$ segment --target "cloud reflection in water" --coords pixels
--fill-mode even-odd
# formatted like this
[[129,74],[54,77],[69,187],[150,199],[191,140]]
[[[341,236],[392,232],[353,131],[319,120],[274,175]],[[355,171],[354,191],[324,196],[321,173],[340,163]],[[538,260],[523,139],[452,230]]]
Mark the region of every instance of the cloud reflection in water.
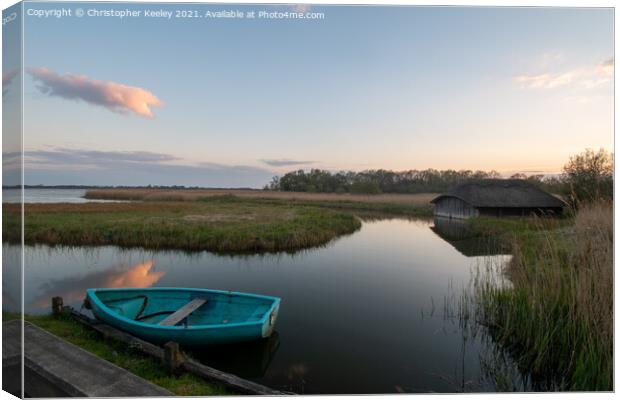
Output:
[[133,265],[127,269],[122,266],[113,267],[107,270],[94,272],[83,276],[61,280],[43,284],[39,288],[40,295],[25,308],[29,309],[39,309],[49,307],[51,298],[55,296],[61,296],[67,305],[79,302],[84,298],[86,289],[91,288],[120,288],[124,287],[143,288],[149,287],[155,284],[165,275],[166,271],[153,271],[152,269],[155,264],[154,260],[150,260]]

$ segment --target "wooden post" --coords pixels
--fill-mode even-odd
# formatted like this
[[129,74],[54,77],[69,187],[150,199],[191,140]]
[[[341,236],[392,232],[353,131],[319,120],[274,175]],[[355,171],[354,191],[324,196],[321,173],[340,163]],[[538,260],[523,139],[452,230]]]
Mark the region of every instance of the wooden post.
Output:
[[173,373],[177,373],[182,368],[180,368],[184,361],[184,357],[181,351],[178,343],[170,341],[172,342],[167,342],[164,346],[164,354],[163,361],[164,365],[169,372]]
[[63,310],[63,301],[62,297],[57,296],[52,298],[52,312],[53,316],[59,316],[62,314]]
[[[202,364],[187,357],[179,350],[177,355],[181,357],[182,362],[178,367],[177,373],[181,373],[184,371],[212,382],[216,382],[231,390],[236,393],[258,395],[266,395],[275,396],[296,394],[288,392],[278,391],[224,372],[215,369]],[[170,351],[163,348],[135,337],[127,333],[117,329],[100,321],[97,321],[67,306],[68,315],[72,316],[76,321],[103,335],[112,339],[126,344],[141,353],[151,357],[163,363],[165,358],[173,360],[172,353],[173,348],[179,348],[177,343],[169,343]],[[177,356],[177,363],[179,359]]]

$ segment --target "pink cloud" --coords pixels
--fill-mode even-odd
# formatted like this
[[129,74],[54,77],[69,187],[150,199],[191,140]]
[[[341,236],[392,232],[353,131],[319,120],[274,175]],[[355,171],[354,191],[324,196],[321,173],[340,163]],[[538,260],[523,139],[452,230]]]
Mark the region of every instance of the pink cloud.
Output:
[[560,73],[525,74],[516,76],[515,80],[520,83],[522,87],[533,89],[550,89],[570,85],[587,89],[591,89],[599,87],[609,83],[613,74],[614,68],[614,59],[610,58],[594,66],[578,68]]
[[39,84],[38,88],[42,93],[67,99],[84,101],[91,104],[102,106],[114,112],[125,114],[132,113],[148,118],[154,117],[151,107],[162,107],[164,103],[151,92],[142,88],[129,86],[114,82],[94,80],[85,76],[69,74],[61,75],[46,68],[40,67],[38,68],[28,68],[28,72]]
[[295,4],[291,6],[294,12],[303,13],[307,12],[311,9],[311,5],[309,4]]
[[565,85],[570,83],[574,81],[576,74],[572,72],[566,72],[568,73],[556,74],[549,74],[549,73],[534,75],[521,75],[516,77],[516,80],[524,86],[531,88],[553,88]]
[[602,75],[609,76],[613,75],[615,62],[613,57],[601,62],[598,66],[598,70]]
[[20,71],[17,69],[12,69],[14,70],[10,70],[2,75],[2,94],[6,96],[8,89],[8,87],[13,80],[17,75]]
[[18,73],[19,71],[16,69],[14,69],[7,72],[2,75],[2,83],[3,87],[4,87],[9,84]]

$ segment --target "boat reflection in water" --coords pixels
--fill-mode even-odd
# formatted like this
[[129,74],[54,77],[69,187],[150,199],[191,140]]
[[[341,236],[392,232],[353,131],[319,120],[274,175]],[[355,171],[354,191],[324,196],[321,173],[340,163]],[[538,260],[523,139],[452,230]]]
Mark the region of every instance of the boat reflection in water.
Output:
[[470,229],[466,220],[440,217],[435,217],[434,221],[434,225],[429,228],[444,240],[450,244],[460,253],[467,257],[493,256],[498,255],[507,254],[509,249],[497,237],[477,234]]
[[[51,296],[62,296],[66,304],[79,309],[86,288],[105,287],[102,282],[135,286],[131,280],[152,283],[152,287],[192,287],[268,294],[282,298],[283,305],[273,338],[256,342],[186,351],[206,365],[247,378],[276,389],[308,394],[339,394],[417,392],[455,392],[457,382],[476,382],[469,387],[481,392],[497,390],[483,366],[480,354],[490,354],[495,344],[484,335],[468,336],[466,343],[464,329],[451,318],[429,318],[425,311],[430,309],[433,299],[441,299],[469,285],[480,264],[483,268],[488,258],[503,261],[505,257],[467,257],[462,254],[489,253],[490,247],[462,246],[459,230],[465,224],[439,220],[377,219],[363,222],[361,229],[354,234],[340,238],[327,246],[292,255],[284,253],[272,254],[226,256],[205,252],[189,253],[178,251],[123,249],[114,246],[76,247],[25,246],[24,299],[30,314],[49,313]],[[4,244],[3,259],[11,257],[17,260],[22,253],[21,247]],[[121,278],[121,273],[149,261],[157,261],[152,268],[136,268],[134,273]],[[73,290],[81,294],[76,302],[66,300]],[[45,299],[43,307],[35,307],[31,303],[40,297]],[[10,294],[18,300],[21,294],[16,291]]]
[[[117,288],[146,288],[154,286],[166,275],[166,271],[155,270],[155,260],[146,260],[129,266],[120,264],[101,270],[94,271],[80,276],[58,280],[54,280],[40,284],[38,288],[38,296],[27,303],[26,307],[29,312],[42,313],[48,312],[50,305],[50,299],[54,296],[62,296],[65,304],[79,308],[84,298],[86,289],[94,287]],[[264,376],[280,345],[279,333],[275,330],[270,337],[252,342],[202,347],[198,348],[183,348],[195,358],[204,363],[213,367],[231,372],[245,378],[260,378]],[[89,310],[83,309],[81,311],[91,316]]]
[[193,357],[205,364],[221,370],[224,370],[244,378],[251,379],[262,378],[265,374],[274,357],[280,345],[280,337],[278,332],[274,331],[270,337],[250,342],[202,347],[189,347],[184,349]]

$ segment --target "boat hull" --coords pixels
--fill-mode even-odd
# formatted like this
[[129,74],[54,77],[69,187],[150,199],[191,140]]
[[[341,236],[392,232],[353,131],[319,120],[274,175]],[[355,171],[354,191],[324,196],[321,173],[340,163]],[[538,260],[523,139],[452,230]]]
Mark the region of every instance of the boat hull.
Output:
[[[113,326],[150,342],[161,344],[171,341],[190,346],[201,346],[257,340],[269,336],[273,333],[279,310],[280,298],[241,293],[199,289],[165,288],[154,288],[150,289],[87,289],[88,302],[95,317]],[[196,297],[207,298],[208,302],[184,323],[176,326],[168,326],[158,325],[156,319],[165,317],[165,315],[157,316],[165,304],[174,304],[168,308],[176,309],[185,301]],[[154,315],[153,321],[145,320],[141,321],[134,319],[139,310],[143,315]],[[139,298],[147,297],[145,308]]]

